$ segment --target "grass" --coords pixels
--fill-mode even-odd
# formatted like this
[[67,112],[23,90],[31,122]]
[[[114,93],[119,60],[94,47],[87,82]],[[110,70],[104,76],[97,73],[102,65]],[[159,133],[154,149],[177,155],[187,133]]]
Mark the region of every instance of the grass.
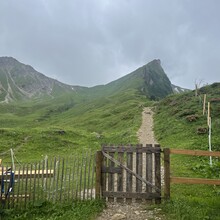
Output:
[[[207,118],[202,113],[202,103],[201,101],[204,93],[206,93],[208,97],[208,101],[219,96],[220,84],[216,84],[205,87],[200,90],[200,97],[195,97],[194,91],[183,94],[170,96],[161,101],[156,108],[155,121],[154,127],[157,139],[163,147],[186,149],[208,150],[208,133],[202,134],[197,134],[198,127],[207,128]],[[168,202],[164,202],[161,206],[162,210],[166,213],[167,219],[188,220],[199,220],[201,219],[220,220],[220,186],[199,185],[171,184],[171,200]],[[214,163],[212,167],[209,166],[209,157],[200,157],[177,155],[171,155],[171,176],[193,177],[208,178],[220,178],[220,165],[218,159],[213,158]],[[212,129],[212,149],[220,151],[220,142],[219,135],[220,131],[219,120],[220,112],[219,103],[211,103]],[[196,115],[196,120],[190,122],[186,117]]]
[[[137,144],[137,138],[136,133],[141,124],[141,113],[144,106],[153,105],[150,101],[136,89],[128,89],[111,94],[107,91],[103,97],[99,94],[88,96],[89,91],[85,90],[80,94],[69,94],[53,99],[46,99],[43,101],[35,100],[28,102],[5,104],[1,104],[0,113],[0,156],[3,161],[11,161],[9,150],[13,148],[16,156],[20,162],[28,162],[41,160],[45,155],[52,156],[58,156],[75,155],[87,149],[91,149],[95,151],[100,148],[102,144]],[[195,97],[193,92],[183,94],[170,96],[164,99],[156,106],[155,123],[155,133],[158,141],[163,147],[207,150],[208,141],[207,134],[198,135],[197,132],[198,127],[207,127],[206,122],[206,117],[202,115],[202,105],[200,97]],[[172,185],[171,190],[171,201],[161,206],[168,219],[220,219],[219,205],[220,195],[220,191],[219,187],[198,185],[193,186],[179,185]],[[98,201],[78,202],[76,201],[72,203],[62,204],[52,204],[43,202],[33,207],[30,207],[29,211],[19,212],[12,210],[8,210],[3,213],[6,219],[30,219],[31,214],[37,219],[85,219],[89,216],[94,216],[102,209],[103,204]],[[199,157],[177,156],[172,155],[172,176],[208,177],[219,178],[219,167],[216,160],[216,165],[211,168],[207,165],[209,161]],[[212,105],[212,120],[213,124],[212,137],[213,150],[220,150],[220,140],[218,135],[220,131],[219,110],[219,104],[217,103]],[[200,95],[207,93],[209,99],[219,96],[219,83],[214,85],[200,89]],[[191,122],[186,118],[193,115],[197,119]]]
[[95,99],[85,99],[84,96],[75,98],[70,96],[61,97],[55,100],[47,100],[44,102],[38,102],[16,103],[2,106],[0,110],[0,122],[1,126],[0,133],[1,137],[0,142],[0,151],[3,161],[11,160],[10,154],[3,152],[8,152],[10,148],[14,149],[15,154],[20,161],[26,162],[35,161],[44,158],[45,155],[52,156],[59,155],[63,156],[72,154],[73,155],[79,153],[88,148],[94,151],[99,150],[102,144],[137,144],[136,132],[140,126],[141,122],[141,113],[143,106],[150,102],[143,96],[138,94],[133,89],[128,91],[112,96]]
[[37,202],[33,205],[29,206],[27,210],[19,210],[7,209],[1,210],[0,217],[2,219],[13,220],[11,219],[20,220],[63,220],[67,219],[74,220],[82,220],[89,219],[87,220],[95,219],[95,218],[103,209],[105,205],[104,201],[100,200],[94,200],[80,201],[74,200],[76,201],[62,203],[58,203],[54,204],[47,202],[43,201],[39,201]]

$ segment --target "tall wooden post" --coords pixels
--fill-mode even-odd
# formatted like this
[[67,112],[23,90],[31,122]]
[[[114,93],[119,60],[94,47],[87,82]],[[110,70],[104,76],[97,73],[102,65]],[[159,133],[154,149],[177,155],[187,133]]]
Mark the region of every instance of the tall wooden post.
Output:
[[95,192],[95,197],[96,199],[100,199],[101,197],[101,191],[102,179],[101,172],[102,162],[103,156],[102,151],[97,151],[96,154],[96,177]]
[[[160,162],[161,156],[161,152],[157,152],[159,153],[155,153],[155,185],[161,192],[161,160]],[[155,199],[155,204],[160,204],[161,202],[161,198],[157,198],[159,199]],[[157,144],[153,145],[156,147],[160,147],[161,146]]]
[[205,114],[206,108],[206,94],[204,94],[203,107],[203,116]]
[[170,149],[168,148],[166,148],[162,151],[164,151],[164,196],[166,200],[170,199]]
[[208,102],[208,109],[207,120],[207,124],[209,127],[210,117],[210,102]]

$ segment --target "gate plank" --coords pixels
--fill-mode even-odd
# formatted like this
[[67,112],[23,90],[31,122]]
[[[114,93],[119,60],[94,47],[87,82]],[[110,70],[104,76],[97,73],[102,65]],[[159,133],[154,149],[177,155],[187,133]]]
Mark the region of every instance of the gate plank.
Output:
[[[110,191],[114,191],[114,177],[113,173],[120,173],[118,172],[122,173],[122,168],[120,167],[114,167],[115,163],[109,160],[108,161],[109,164],[108,171],[110,174],[108,176],[108,190]],[[109,202],[113,202],[114,201],[114,197],[108,197],[108,200]],[[114,157],[114,153],[109,153],[109,154],[113,159]]]
[[[117,191],[123,191],[123,173],[120,174],[119,172],[117,179]],[[118,155],[118,160],[121,164],[123,161],[123,157],[124,153],[123,152],[119,152]],[[117,202],[123,202],[123,198],[117,198]]]
[[[142,149],[142,145],[139,145],[138,147],[137,145],[136,161],[136,172],[141,178],[142,176],[142,162],[143,164],[142,157],[142,152],[138,151],[141,147]],[[141,192],[142,190],[142,181],[140,179],[136,178],[136,192]],[[136,199],[137,202],[139,202],[142,200],[140,199]]]
[[[152,183],[153,179],[153,175],[152,177],[153,172],[152,163],[152,153],[148,153],[147,151],[146,156],[146,179],[147,181]],[[152,193],[152,187],[150,185],[146,184],[146,192],[148,193]],[[152,144],[148,144],[150,145],[146,145],[146,147],[150,147],[148,148],[152,147]]]
[[[132,191],[132,174],[127,171],[126,174],[126,192],[127,192],[131,193]],[[133,170],[133,153],[129,152],[127,152],[127,167],[131,170]],[[127,203],[131,203],[132,202],[132,198],[127,198],[126,201]]]

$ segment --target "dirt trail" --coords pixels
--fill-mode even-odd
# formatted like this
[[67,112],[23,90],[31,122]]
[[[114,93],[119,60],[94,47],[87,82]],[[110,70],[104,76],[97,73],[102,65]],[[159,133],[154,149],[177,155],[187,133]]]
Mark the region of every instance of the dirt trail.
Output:
[[[107,207],[97,219],[98,220],[120,220],[124,219],[129,220],[148,220],[152,219],[159,220],[165,219],[164,218],[160,213],[161,210],[156,208],[152,210],[147,210],[146,207],[146,203],[141,204],[139,203],[134,203],[130,204],[122,203],[107,202]],[[139,141],[139,143],[144,145],[149,144],[153,144],[157,143],[154,136],[153,127],[153,111],[148,107],[143,109],[142,116],[142,124],[137,134]]]
[[156,144],[157,142],[154,136],[153,127],[153,114],[154,114],[150,107],[145,107],[142,113],[142,124],[138,132],[137,133],[139,141],[139,143],[144,145],[149,144]]

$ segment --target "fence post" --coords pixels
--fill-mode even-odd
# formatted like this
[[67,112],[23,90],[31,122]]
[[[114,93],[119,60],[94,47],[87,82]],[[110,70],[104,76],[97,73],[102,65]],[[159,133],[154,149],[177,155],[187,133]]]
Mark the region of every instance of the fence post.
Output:
[[168,148],[166,148],[162,151],[164,151],[164,196],[166,200],[170,199],[170,149]]
[[101,184],[102,180],[101,182],[102,178],[101,174],[102,160],[103,158],[102,151],[97,151],[96,154],[96,177],[95,192],[95,198],[100,199],[101,197]]
[[[155,153],[155,186],[161,190],[161,160],[160,162],[161,158],[161,149],[159,152]],[[160,204],[161,202],[161,198],[157,198],[156,200],[155,198],[155,204]],[[160,145],[156,144],[153,146],[160,148]],[[161,193],[160,194],[161,196]]]

